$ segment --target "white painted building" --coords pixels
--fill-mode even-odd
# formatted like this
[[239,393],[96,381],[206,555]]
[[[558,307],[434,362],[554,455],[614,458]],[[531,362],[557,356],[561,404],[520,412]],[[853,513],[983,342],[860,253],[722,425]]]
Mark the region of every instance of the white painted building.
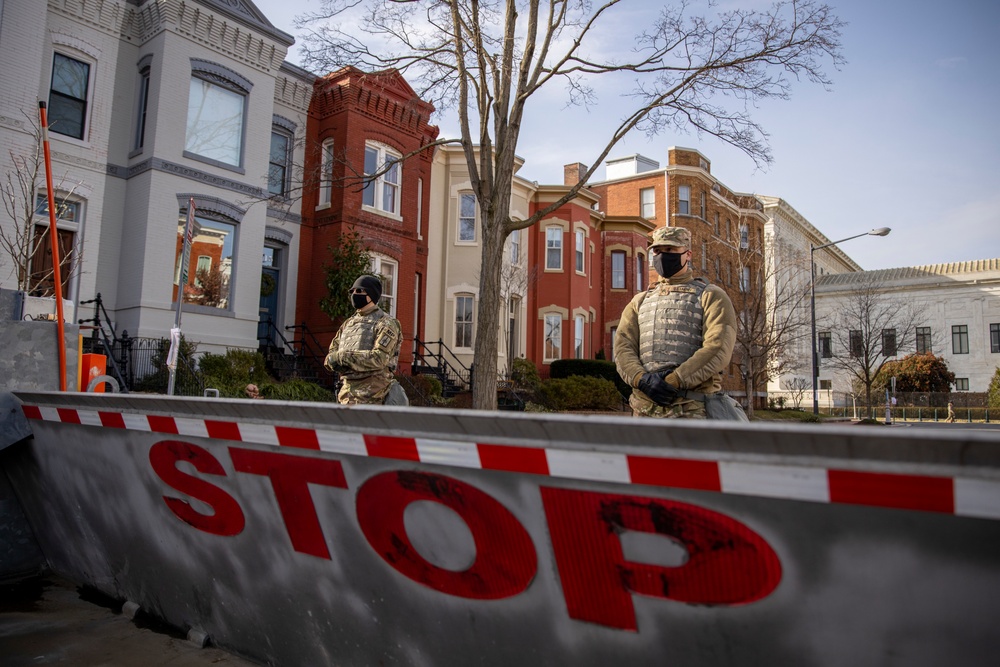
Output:
[[[956,377],[953,391],[985,392],[1000,362],[1000,258],[973,261],[830,275],[818,279],[816,287],[817,319],[820,323],[820,336],[827,331],[834,314],[843,309],[855,287],[873,279],[887,298],[904,302],[917,312],[916,331],[899,336],[901,343],[893,360],[918,352],[930,352],[944,359],[949,369]],[[820,360],[820,383],[829,382],[836,398],[837,394],[851,391],[849,381]],[[834,342],[833,355],[848,354],[847,350]],[[831,336],[836,342],[844,336]]]
[[[306,118],[314,76],[283,61],[293,38],[275,28],[248,0],[102,0],[6,0],[0,6],[0,147],[4,173],[17,171],[10,155],[30,155],[36,147],[32,128],[40,99],[48,104],[53,177],[57,200],[69,201],[58,227],[81,268],[68,277],[66,295],[77,302],[100,295],[116,326],[134,336],[164,337],[174,323],[180,262],[178,236],[189,200],[194,200],[200,229],[219,242],[192,249],[183,317],[184,335],[202,344],[201,351],[220,351],[228,346],[255,347],[262,306],[278,325],[294,322],[295,280],[291,277],[298,255],[298,204],[291,191],[296,181],[292,165],[303,163]],[[8,258],[0,258],[0,288],[17,288]],[[262,300],[261,280],[268,271],[274,284],[269,303]],[[14,223],[7,211],[0,211],[0,225],[11,231]],[[34,196],[45,196],[44,173],[39,173]],[[81,307],[75,317],[91,317],[91,307]]]
[[[888,299],[905,300],[921,315],[918,325],[921,351],[930,351],[943,358],[956,377],[955,391],[985,391],[1000,361],[1000,261],[995,259],[864,272],[838,244],[813,252],[816,270],[816,311],[819,366],[817,399],[821,407],[844,404],[853,387],[843,372],[837,373],[823,357],[849,353],[837,343],[846,337],[830,330],[834,315],[844,309],[853,289],[866,281],[876,280]],[[768,384],[769,396],[790,399],[797,393],[804,408],[812,402],[809,280],[810,276],[810,246],[818,247],[832,242],[781,197],[760,196],[769,219],[765,226],[769,264],[787,268],[785,290],[797,290],[802,298],[783,317],[796,318],[805,324],[804,333],[789,344],[786,353],[790,361],[788,371]],[[900,334],[901,345],[890,359],[899,359],[917,350],[918,331]],[[870,243],[890,244],[892,236],[886,238],[862,236],[845,244]],[[837,238],[866,233],[865,224],[838,230]],[[773,282],[769,287],[772,304],[775,287]],[[780,268],[769,275],[782,275]]]

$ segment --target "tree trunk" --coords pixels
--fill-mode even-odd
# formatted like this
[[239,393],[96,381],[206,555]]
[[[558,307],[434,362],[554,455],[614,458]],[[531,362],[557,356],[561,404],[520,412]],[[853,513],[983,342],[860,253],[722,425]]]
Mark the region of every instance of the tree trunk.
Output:
[[485,410],[497,410],[497,395],[496,386],[498,362],[498,346],[502,297],[501,284],[504,242],[507,235],[506,225],[509,218],[510,187],[502,187],[503,182],[510,183],[509,176],[505,182],[499,168],[496,179],[497,191],[490,207],[482,209],[483,221],[482,269],[480,273],[478,319],[474,349],[473,392],[473,408]]

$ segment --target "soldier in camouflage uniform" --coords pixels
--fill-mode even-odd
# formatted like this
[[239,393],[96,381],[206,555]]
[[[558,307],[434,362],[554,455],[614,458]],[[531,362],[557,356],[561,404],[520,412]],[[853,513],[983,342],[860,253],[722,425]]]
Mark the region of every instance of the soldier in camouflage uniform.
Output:
[[721,391],[721,374],[730,362],[735,344],[737,320],[730,299],[721,288],[693,275],[690,231],[680,227],[667,227],[653,230],[650,244],[651,262],[662,277],[646,291],[636,295],[623,311],[614,341],[615,361],[620,376],[633,387],[630,403],[635,415],[668,418],[706,418],[704,395]]
[[340,374],[342,383],[338,396],[339,402],[346,405],[361,403],[403,405],[408,404],[405,394],[392,375],[397,365],[402,336],[399,322],[377,307],[382,291],[381,281],[376,276],[366,275],[358,278],[350,292],[353,304],[358,311],[343,323],[331,343],[324,364],[327,368]]

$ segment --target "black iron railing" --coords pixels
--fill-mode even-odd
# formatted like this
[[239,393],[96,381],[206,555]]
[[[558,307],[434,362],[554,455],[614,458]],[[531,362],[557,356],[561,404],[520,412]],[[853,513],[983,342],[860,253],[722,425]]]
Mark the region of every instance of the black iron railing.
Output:
[[465,366],[442,340],[434,341],[423,341],[414,337],[414,352],[413,373],[428,373],[434,375],[442,382],[443,393],[470,390],[472,381],[472,369]]

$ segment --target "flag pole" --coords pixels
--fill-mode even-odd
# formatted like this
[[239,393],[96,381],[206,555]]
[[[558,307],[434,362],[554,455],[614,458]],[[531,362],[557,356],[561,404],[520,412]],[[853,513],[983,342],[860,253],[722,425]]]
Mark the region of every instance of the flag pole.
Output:
[[174,326],[170,332],[170,346],[166,362],[169,370],[168,387],[167,391],[168,395],[174,395],[177,361],[180,351],[180,343],[182,312],[182,306],[184,298],[184,289],[187,283],[189,259],[194,227],[195,215],[195,206],[193,198],[189,198],[187,217],[182,245],[182,251],[178,281],[177,301]]
[[57,342],[59,365],[59,383],[60,391],[67,392],[66,366],[65,331],[62,293],[61,264],[59,253],[53,183],[51,172],[51,155],[48,136],[46,101],[39,101],[39,109],[45,167],[51,250],[53,269],[54,294],[56,307]]

